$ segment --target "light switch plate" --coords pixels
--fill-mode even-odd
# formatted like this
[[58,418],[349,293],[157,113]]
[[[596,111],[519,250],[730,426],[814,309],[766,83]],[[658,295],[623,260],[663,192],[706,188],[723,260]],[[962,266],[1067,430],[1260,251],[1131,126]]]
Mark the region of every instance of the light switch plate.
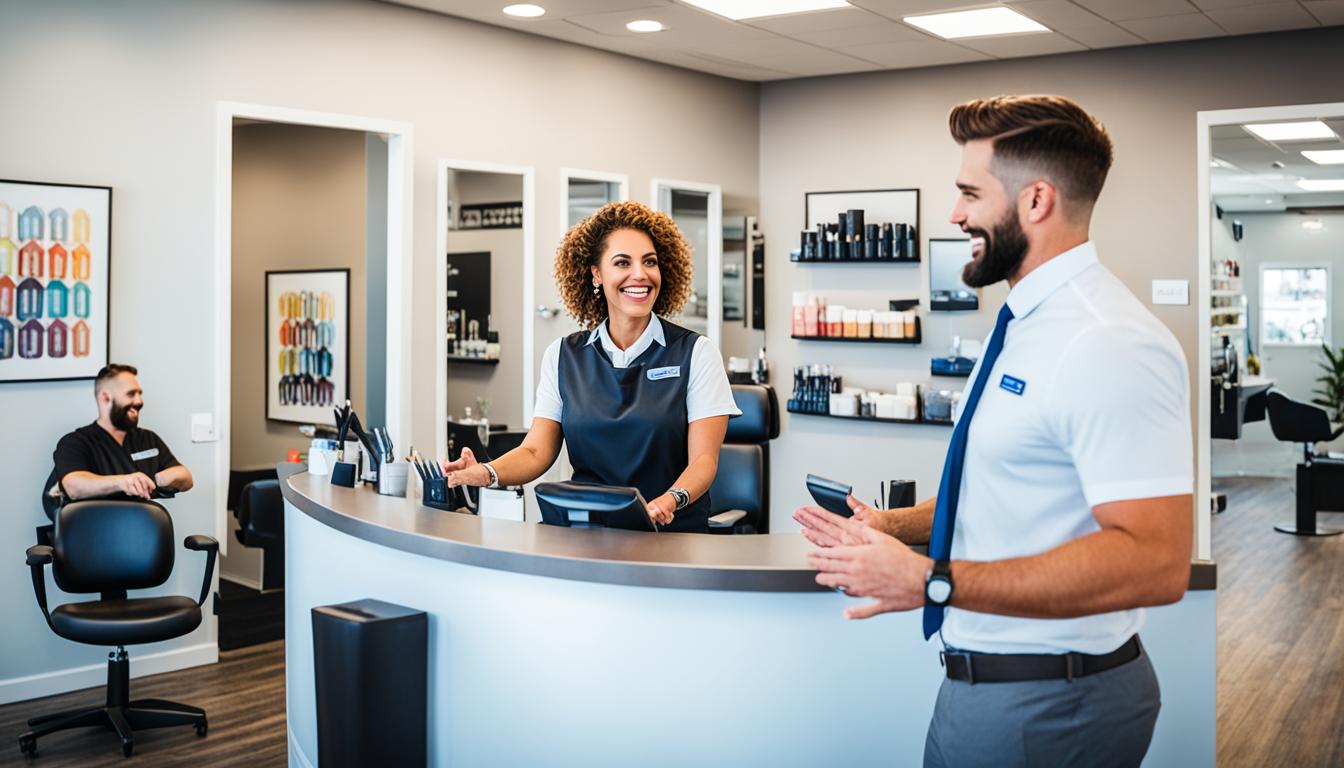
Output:
[[1152,303],[1156,305],[1189,305],[1189,280],[1152,280]]
[[191,439],[193,443],[209,442],[213,442],[217,441],[217,436],[215,432],[212,413],[193,413],[191,416]]

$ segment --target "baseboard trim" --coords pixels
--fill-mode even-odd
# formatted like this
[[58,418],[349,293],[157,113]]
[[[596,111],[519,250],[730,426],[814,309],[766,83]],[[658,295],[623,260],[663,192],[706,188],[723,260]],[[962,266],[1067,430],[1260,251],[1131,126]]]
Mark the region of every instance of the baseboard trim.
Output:
[[[23,701],[105,685],[107,678],[107,662],[100,663],[26,676],[0,680],[0,705]],[[218,659],[218,649],[216,641],[177,649],[142,655],[130,654],[130,676],[134,678],[216,663]]]
[[254,591],[261,592],[262,588],[260,582],[241,576],[234,574],[228,574],[221,572],[220,579],[229,581],[232,583],[245,587]]

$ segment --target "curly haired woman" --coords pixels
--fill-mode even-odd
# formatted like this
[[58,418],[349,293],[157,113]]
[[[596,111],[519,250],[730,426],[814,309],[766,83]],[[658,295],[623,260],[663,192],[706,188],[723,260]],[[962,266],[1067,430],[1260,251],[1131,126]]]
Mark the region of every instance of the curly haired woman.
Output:
[[718,456],[730,416],[739,415],[718,350],[708,339],[658,317],[680,312],[692,292],[692,251],[671,217],[636,202],[610,203],[568,231],[556,255],[555,270],[559,291],[570,314],[587,329],[552,342],[543,358],[532,426],[522,444],[494,461],[479,464],[467,449],[457,461],[442,463],[451,485],[519,485],[536,479],[552,465],[565,441],[576,481],[638,487],[655,522],[669,531],[707,532],[710,507],[707,493],[717,470]]

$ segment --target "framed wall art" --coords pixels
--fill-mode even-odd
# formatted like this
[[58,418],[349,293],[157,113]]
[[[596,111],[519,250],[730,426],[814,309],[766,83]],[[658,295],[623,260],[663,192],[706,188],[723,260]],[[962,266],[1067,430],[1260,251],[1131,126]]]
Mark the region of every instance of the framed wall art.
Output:
[[333,406],[349,398],[349,268],[289,271],[266,271],[265,276],[266,315],[266,419],[300,423],[334,424]]
[[0,382],[92,379],[108,361],[112,189],[108,187],[11,180],[0,180]]

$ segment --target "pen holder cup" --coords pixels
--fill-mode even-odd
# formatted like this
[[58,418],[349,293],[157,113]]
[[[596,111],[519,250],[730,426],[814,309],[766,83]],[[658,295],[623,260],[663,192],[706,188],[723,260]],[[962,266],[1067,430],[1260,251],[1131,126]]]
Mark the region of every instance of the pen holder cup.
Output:
[[406,496],[409,464],[404,462],[392,462],[383,464],[380,468],[378,476],[377,493],[384,495],[402,497]]
[[889,509],[897,508],[912,507],[916,505],[916,485],[914,480],[890,480],[888,487],[888,497],[885,501]]
[[336,485],[353,488],[355,483],[358,472],[355,464],[348,462],[341,462],[337,461],[331,468],[331,484]]

